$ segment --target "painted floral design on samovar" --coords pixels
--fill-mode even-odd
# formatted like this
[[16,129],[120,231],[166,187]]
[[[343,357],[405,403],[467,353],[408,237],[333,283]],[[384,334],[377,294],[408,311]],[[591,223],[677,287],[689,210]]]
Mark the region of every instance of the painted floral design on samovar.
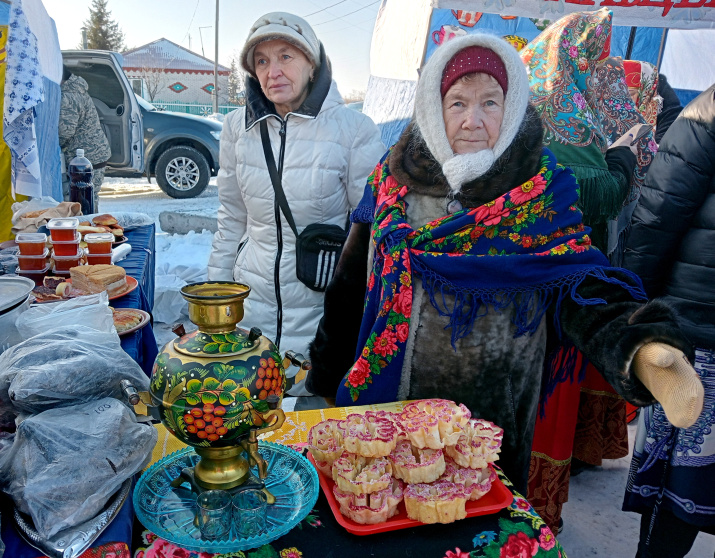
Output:
[[[281,404],[286,385],[285,367],[292,363],[308,370],[309,365],[302,356],[288,351],[282,359],[277,347],[256,328],[248,330],[236,326],[243,317],[243,300],[251,293],[248,285],[232,282],[207,281],[184,286],[180,292],[188,302],[190,319],[199,329],[186,335],[181,325],[175,328],[178,338],[166,344],[154,363],[149,392],[135,393],[130,386],[126,387],[133,404],[141,400],[156,419],[160,420],[171,433],[184,443],[193,447],[201,459],[193,469],[185,469],[173,485],[178,486],[188,480],[196,492],[211,489],[237,490],[260,484],[267,475],[267,465],[258,452],[258,435],[281,428],[285,418]],[[249,469],[255,464],[259,479],[252,478]],[[274,500],[267,492],[269,504]]]

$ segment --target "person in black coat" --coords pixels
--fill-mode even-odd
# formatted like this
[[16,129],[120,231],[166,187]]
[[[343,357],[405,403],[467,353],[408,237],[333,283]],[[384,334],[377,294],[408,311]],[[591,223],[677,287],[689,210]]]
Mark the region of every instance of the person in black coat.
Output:
[[696,354],[695,366],[705,388],[705,406],[695,424],[688,428],[676,428],[668,422],[659,403],[647,408],[641,415],[623,510],[642,513],[639,556],[678,558],[688,553],[699,531],[715,532],[715,427],[715,263],[715,84],[689,104],[671,126],[663,138],[648,174],[632,219],[624,257],[624,267],[639,274],[649,297],[661,300],[677,311],[679,326],[689,339]]
[[660,144],[663,137],[672,124],[677,118],[683,109],[680,100],[675,92],[668,82],[665,75],[659,73],[658,78],[658,84],[657,88],[658,94],[662,99],[662,107],[657,117],[655,137],[656,143]]

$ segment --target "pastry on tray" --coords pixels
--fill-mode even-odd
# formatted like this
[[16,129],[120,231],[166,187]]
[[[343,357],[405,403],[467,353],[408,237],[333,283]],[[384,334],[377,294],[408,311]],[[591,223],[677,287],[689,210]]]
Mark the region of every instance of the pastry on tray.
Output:
[[445,447],[456,443],[471,414],[469,410],[463,405],[458,405],[451,401],[440,399],[432,399],[409,402],[404,408],[400,415],[400,421],[409,439],[416,447],[423,448],[441,449]]
[[308,448],[319,471],[334,482],[332,492],[340,507],[340,513],[357,523],[368,525],[385,522],[398,513],[398,504],[403,498],[408,518],[424,523],[448,523],[466,517],[466,501],[480,499],[489,492],[498,475],[489,464],[497,460],[504,431],[489,421],[470,418],[471,412],[465,406],[443,399],[413,401],[406,404],[401,412],[367,411],[363,414],[349,414],[344,420],[328,419],[314,426],[308,434]]
[[333,480],[341,491],[356,494],[368,494],[386,489],[392,480],[392,465],[385,457],[369,458],[349,453],[345,453],[333,463],[332,470]]
[[105,264],[100,264],[96,265],[85,265],[70,268],[70,274],[73,287],[79,291],[86,294],[92,294],[106,291],[110,297],[121,293],[127,289],[126,274],[125,270],[120,266]]
[[405,507],[409,518],[424,523],[449,523],[466,517],[466,502],[470,494],[463,485],[447,481],[438,481],[430,484],[422,483],[408,485],[404,492]]
[[122,333],[139,325],[143,319],[141,314],[131,309],[112,309],[114,326],[118,333]]
[[335,460],[341,456],[344,451],[342,444],[344,429],[344,421],[335,419],[327,419],[315,425],[311,428],[308,434],[307,447],[314,459],[319,470],[320,470],[330,478],[332,475],[332,465]]
[[400,440],[388,458],[392,463],[394,476],[410,484],[434,482],[445,472],[445,462],[443,450],[426,448],[416,448],[407,440]]
[[439,480],[449,481],[464,486],[469,495],[469,501],[478,500],[489,492],[493,483],[498,476],[492,467],[487,467],[480,469],[473,469],[461,467],[451,459],[447,457],[445,469]]
[[119,224],[116,218],[109,214],[102,214],[93,218],[94,225],[108,226],[115,225]]
[[333,485],[333,493],[340,506],[340,513],[358,524],[375,524],[384,522],[398,513],[398,504],[403,500],[404,484],[396,479],[392,479],[391,483],[383,490],[367,494],[356,494],[341,491],[337,485]]
[[398,430],[392,420],[385,416],[368,410],[363,414],[351,414],[347,416],[344,422],[343,447],[349,452],[366,457],[384,457],[390,454],[395,447],[398,437]]
[[459,466],[475,469],[481,469],[496,461],[500,450],[503,437],[503,429],[488,421],[481,419],[471,419],[465,427],[456,445],[447,447],[445,451]]

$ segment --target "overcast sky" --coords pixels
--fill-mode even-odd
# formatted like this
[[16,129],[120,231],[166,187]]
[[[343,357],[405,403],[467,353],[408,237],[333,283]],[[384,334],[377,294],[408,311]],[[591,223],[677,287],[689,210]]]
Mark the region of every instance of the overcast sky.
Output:
[[[369,53],[373,27],[379,7],[379,0],[220,0],[219,43],[219,62],[228,66],[231,54],[239,52],[254,21],[265,13],[273,11],[289,11],[305,18],[313,27],[318,37],[324,44],[333,66],[333,74],[341,92],[347,94],[354,90],[366,90],[369,73]],[[127,47],[138,47],[163,37],[201,54],[203,41],[204,56],[214,60],[214,28],[216,0],[108,0],[108,7],[124,33]],[[47,12],[56,21],[61,49],[75,49],[81,40],[81,26],[88,19],[91,0],[42,0]]]

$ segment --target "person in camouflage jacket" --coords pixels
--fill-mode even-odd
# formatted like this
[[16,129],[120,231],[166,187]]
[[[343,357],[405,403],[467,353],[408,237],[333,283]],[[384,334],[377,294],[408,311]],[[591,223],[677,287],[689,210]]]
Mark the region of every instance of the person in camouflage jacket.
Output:
[[[75,156],[77,149],[84,149],[85,156],[92,164],[94,171],[93,183],[95,211],[98,211],[98,195],[104,178],[106,163],[111,155],[111,151],[109,142],[101,127],[98,113],[88,92],[88,84],[82,77],[73,75],[65,66],[61,86],[61,102],[59,120],[59,141],[66,167]],[[65,200],[69,200],[69,182],[66,173],[63,177],[63,192]]]

